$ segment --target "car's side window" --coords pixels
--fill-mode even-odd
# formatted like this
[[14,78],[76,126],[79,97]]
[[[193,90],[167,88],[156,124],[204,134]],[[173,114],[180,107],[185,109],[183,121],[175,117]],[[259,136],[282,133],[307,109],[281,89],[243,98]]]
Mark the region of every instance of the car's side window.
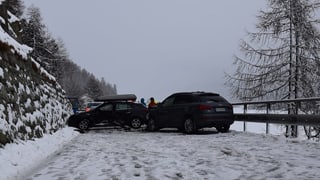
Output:
[[162,106],[165,107],[173,105],[173,104],[175,97],[171,97],[163,101]]
[[101,107],[100,108],[101,111],[112,111],[112,106],[113,108],[112,104],[107,104]]
[[117,111],[122,110],[126,110],[130,109],[130,106],[128,104],[120,103],[121,104],[116,104],[116,109]]
[[175,104],[183,104],[190,103],[194,102],[194,98],[192,96],[188,95],[179,95],[181,96],[176,96],[174,103]]

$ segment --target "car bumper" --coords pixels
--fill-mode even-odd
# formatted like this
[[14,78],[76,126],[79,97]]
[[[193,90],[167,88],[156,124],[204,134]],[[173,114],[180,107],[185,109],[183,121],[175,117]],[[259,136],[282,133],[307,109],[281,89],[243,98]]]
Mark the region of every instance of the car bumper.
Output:
[[78,122],[73,119],[68,119],[66,124],[71,127],[78,127]]
[[203,114],[205,115],[201,115],[197,118],[196,123],[197,128],[212,127],[223,126],[230,125],[234,123],[234,118],[233,114]]

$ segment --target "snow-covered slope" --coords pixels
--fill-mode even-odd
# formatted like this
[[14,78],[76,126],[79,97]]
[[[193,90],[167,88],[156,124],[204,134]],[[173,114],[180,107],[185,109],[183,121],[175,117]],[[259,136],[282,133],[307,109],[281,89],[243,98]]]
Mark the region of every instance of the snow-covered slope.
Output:
[[28,171],[45,160],[56,151],[63,147],[66,144],[70,142],[70,140],[80,134],[72,129],[74,128],[66,127],[50,135],[46,134],[41,138],[33,140],[35,141],[28,140],[30,141],[20,141],[16,143],[7,144],[2,150],[0,147],[0,167],[1,171],[0,176],[0,180],[5,179],[9,180],[11,179],[15,179]]
[[19,19],[5,9],[4,5],[0,4],[0,65],[0,147],[8,143],[18,140],[24,140],[42,137],[45,133],[52,133],[65,126],[66,118],[72,113],[70,104],[65,97],[64,92],[59,84],[55,80],[55,78],[48,73],[34,60],[27,55],[33,49],[20,43],[17,39],[19,39],[18,35],[21,30],[16,24],[19,23]]

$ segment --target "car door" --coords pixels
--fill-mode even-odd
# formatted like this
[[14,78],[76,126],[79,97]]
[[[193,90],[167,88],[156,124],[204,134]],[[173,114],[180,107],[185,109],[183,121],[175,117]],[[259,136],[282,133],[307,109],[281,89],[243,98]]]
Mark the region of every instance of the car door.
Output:
[[117,102],[115,105],[115,121],[121,124],[125,124],[124,123],[129,121],[131,119],[132,115],[132,108],[130,104],[125,102]]
[[179,103],[180,96],[173,96],[168,98],[163,102],[158,110],[158,120],[157,120],[161,126],[166,127],[179,127],[183,118],[184,107],[182,105],[178,104],[177,103],[176,105],[177,99]]
[[93,120],[94,120],[96,124],[101,123],[110,123],[114,121],[115,117],[113,111],[114,107],[112,103],[106,103],[102,105],[97,107],[97,108],[92,111],[94,111],[94,115]]
[[186,94],[176,95],[173,104],[168,110],[168,117],[167,115],[168,120],[172,126],[176,127],[180,127],[183,123],[185,119],[189,112],[188,111],[190,104],[193,100],[192,101],[193,97],[190,95]]
[[172,96],[167,98],[160,104],[158,104],[156,111],[155,118],[157,125],[163,127],[169,127],[170,123],[168,122],[169,110],[172,105],[173,105],[174,97]]

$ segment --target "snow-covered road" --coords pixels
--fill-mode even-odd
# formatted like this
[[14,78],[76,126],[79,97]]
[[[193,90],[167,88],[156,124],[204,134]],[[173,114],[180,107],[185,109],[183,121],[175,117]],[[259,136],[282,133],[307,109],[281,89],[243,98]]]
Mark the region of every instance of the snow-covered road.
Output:
[[122,130],[106,128],[107,129],[94,130],[76,137],[60,151],[56,152],[49,160],[42,164],[25,178],[31,180],[44,179],[48,180],[53,179],[87,179],[91,180],[108,179],[162,179],[251,179],[319,179],[320,175],[320,143],[290,139],[279,136],[266,135],[247,133],[233,131],[224,134],[220,133],[216,133],[214,129],[208,129],[195,135],[185,135],[174,130],[151,133],[135,131],[126,132]]

